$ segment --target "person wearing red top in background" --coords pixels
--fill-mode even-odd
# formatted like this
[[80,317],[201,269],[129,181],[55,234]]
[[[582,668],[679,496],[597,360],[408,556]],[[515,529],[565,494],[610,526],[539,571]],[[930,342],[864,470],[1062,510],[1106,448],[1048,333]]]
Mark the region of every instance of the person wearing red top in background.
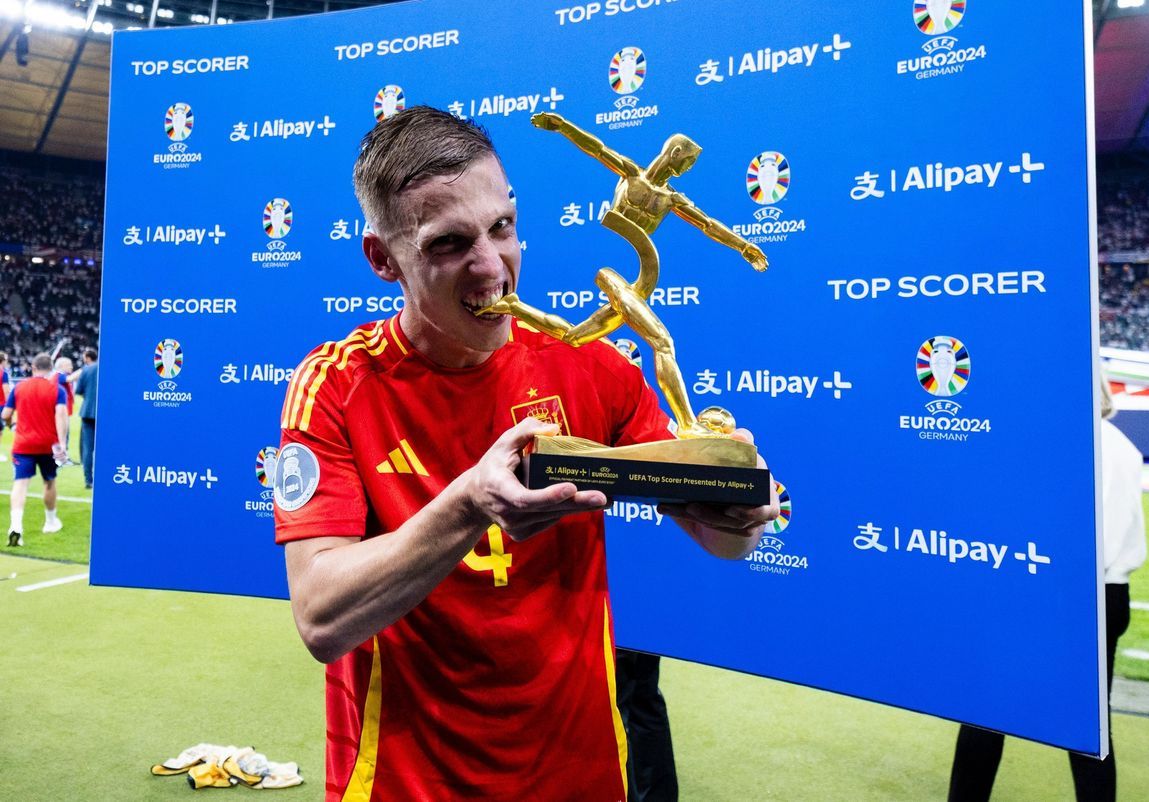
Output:
[[[2,408],[11,389],[11,380],[8,371],[9,359],[6,352],[0,352],[0,408]],[[2,438],[3,432],[6,426],[4,422],[0,420],[0,438]],[[7,461],[7,457],[0,453],[0,462]]]
[[[613,632],[606,578],[603,516],[607,496],[566,483],[529,491],[515,476],[523,448],[538,434],[571,434],[614,445],[669,438],[668,419],[638,369],[606,342],[572,348],[497,314],[474,315],[517,287],[521,260],[514,201],[501,163],[483,129],[437,110],[417,106],[382,120],[366,137],[355,167],[355,187],[372,230],[363,239],[364,254],[378,278],[401,286],[406,304],[399,316],[360,327],[343,340],[318,346],[299,366],[286,395],[274,478],[277,542],[284,543],[293,614],[306,647],[327,666],[327,800],[566,800],[620,802],[626,797],[626,743],[615,701]],[[754,549],[766,524],[779,513],[777,499],[762,507],[663,506],[707,552],[734,560]]]
[[11,494],[11,524],[8,537],[8,546],[23,546],[23,514],[29,484],[38,467],[44,481],[45,522],[42,532],[53,533],[63,529],[56,510],[56,467],[67,457],[64,445],[67,424],[65,394],[54,377],[51,357],[46,354],[37,354],[32,361],[33,376],[12,388],[0,413],[0,419],[10,423],[15,416],[16,427],[12,455],[15,478]]

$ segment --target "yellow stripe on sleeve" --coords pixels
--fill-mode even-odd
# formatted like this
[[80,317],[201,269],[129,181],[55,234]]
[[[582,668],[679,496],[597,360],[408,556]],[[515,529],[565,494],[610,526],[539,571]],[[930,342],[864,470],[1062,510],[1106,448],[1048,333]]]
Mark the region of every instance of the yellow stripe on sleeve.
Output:
[[306,391],[299,394],[293,402],[291,413],[286,419],[289,425],[299,418],[296,428],[302,431],[307,431],[316,396],[325,379],[330,368],[334,365],[337,371],[345,368],[352,352],[366,348],[369,354],[376,355],[383,352],[388,343],[384,335],[383,323],[379,322],[370,330],[359,330],[335,345],[334,349],[313,361],[308,367],[309,373],[317,370],[316,376],[310,379]]

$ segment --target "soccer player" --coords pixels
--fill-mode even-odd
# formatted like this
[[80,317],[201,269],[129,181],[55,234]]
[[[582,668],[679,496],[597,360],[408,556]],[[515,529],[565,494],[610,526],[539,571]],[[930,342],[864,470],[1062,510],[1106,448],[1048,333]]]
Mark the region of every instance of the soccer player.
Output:
[[[669,438],[669,420],[637,368],[605,341],[574,348],[496,314],[474,314],[516,288],[521,266],[515,207],[502,166],[483,130],[443,112],[419,106],[382,121],[366,136],[353,173],[358,197],[373,231],[362,244],[375,275],[402,288],[406,304],[400,316],[359,327],[343,340],[320,345],[300,364],[286,395],[275,489],[277,542],[284,543],[293,612],[304,643],[327,667],[327,799],[624,800],[626,748],[615,700],[613,628],[606,582],[602,492],[565,483],[528,491],[515,476],[522,449],[536,434],[571,434],[614,445]],[[777,499],[762,507],[673,506],[664,508],[707,552],[733,560],[753,550],[766,523],[778,515]]]
[[63,529],[56,510],[56,486],[55,482],[57,463],[67,457],[64,445],[67,425],[65,392],[53,375],[53,364],[50,355],[40,353],[32,361],[33,376],[14,387],[8,396],[0,416],[6,422],[12,421],[14,414],[17,423],[12,454],[15,476],[11,494],[11,523],[8,538],[8,546],[23,546],[23,515],[29,483],[38,468],[44,481],[43,499],[45,510],[44,533],[54,533]]

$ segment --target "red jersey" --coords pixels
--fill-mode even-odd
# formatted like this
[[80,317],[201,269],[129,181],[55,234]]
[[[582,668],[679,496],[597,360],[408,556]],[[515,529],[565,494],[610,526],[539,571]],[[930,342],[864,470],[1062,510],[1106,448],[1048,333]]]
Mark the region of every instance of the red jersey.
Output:
[[[619,802],[625,799],[625,738],[615,702],[613,633],[607,588],[602,513],[570,515],[552,529],[516,544],[494,525],[452,573],[406,616],[327,667],[327,800],[579,800]],[[357,328],[346,340],[318,347],[298,368],[284,403],[281,461],[292,459],[291,443],[305,445],[319,463],[290,488],[298,500],[305,484],[315,494],[291,512],[276,504],[277,542],[320,536],[386,536],[437,496],[457,476],[475,464],[502,433],[529,415],[555,422],[563,432],[615,445],[670,438],[669,422],[639,370],[609,344],[598,342],[576,349],[516,323],[510,341],[479,366],[461,369],[439,367],[414,350],[394,318]]]
[[14,409],[16,426],[12,453],[35,455],[52,453],[52,446],[58,442],[55,416],[56,404],[65,404],[65,393],[55,380],[42,377],[32,377],[14,386],[4,406]]

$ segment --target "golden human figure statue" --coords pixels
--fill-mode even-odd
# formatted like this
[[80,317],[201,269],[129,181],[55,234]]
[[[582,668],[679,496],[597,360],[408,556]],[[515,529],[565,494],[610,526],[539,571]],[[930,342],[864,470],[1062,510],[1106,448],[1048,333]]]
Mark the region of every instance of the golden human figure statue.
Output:
[[595,282],[607,297],[607,302],[578,325],[528,305],[512,293],[476,314],[493,313],[510,314],[537,329],[576,347],[603,338],[626,323],[653,348],[657,381],[678,424],[678,437],[708,437],[729,435],[734,429],[734,420],[728,411],[712,406],[697,418],[691,407],[682,375],[675,359],[673,339],[647,302],[659,278],[659,257],[650,237],[670,211],[695,226],[715,241],[738,251],[758,272],[767,269],[767,260],[762,251],[704,213],[667,181],[684,173],[695,163],[702,149],[683,133],[669,136],[658,156],[644,169],[628,158],[606,147],[602,141],[554,113],[538,113],[530,119],[535,127],[560,133],[619,176],[611,206],[601,223],[627,240],[638,253],[640,268],[637,279],[631,283],[607,266],[597,272]]

